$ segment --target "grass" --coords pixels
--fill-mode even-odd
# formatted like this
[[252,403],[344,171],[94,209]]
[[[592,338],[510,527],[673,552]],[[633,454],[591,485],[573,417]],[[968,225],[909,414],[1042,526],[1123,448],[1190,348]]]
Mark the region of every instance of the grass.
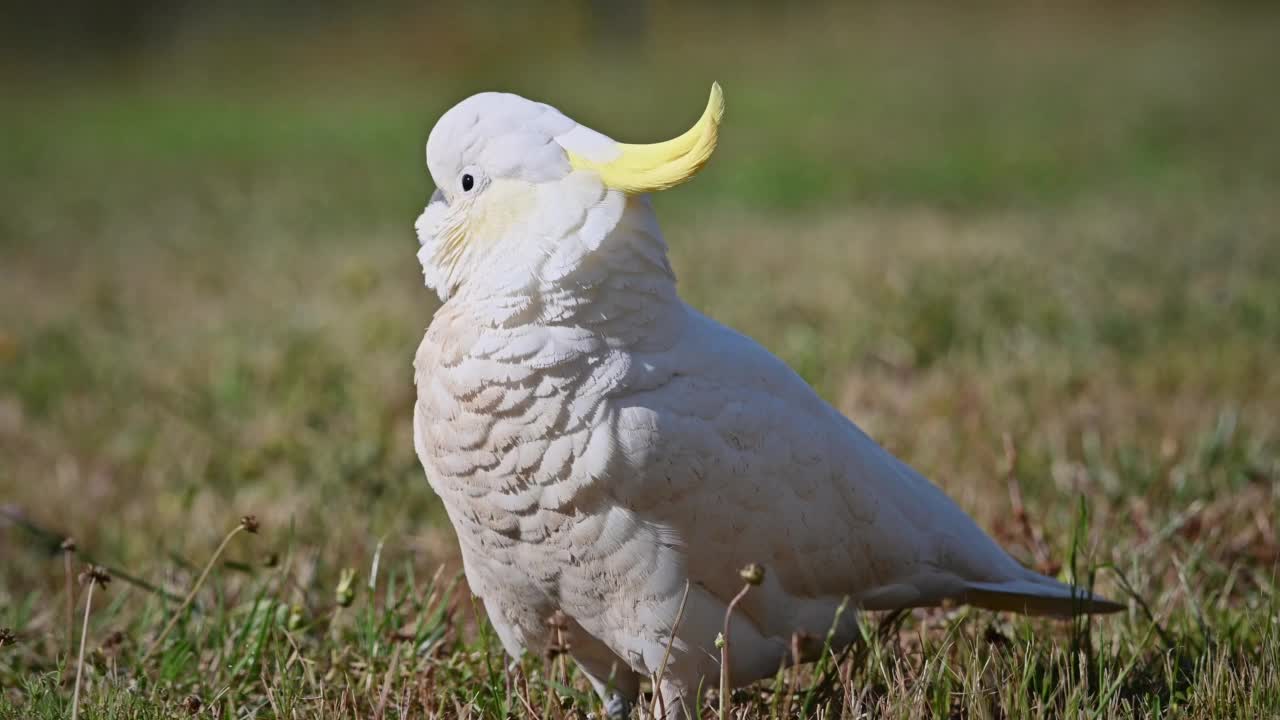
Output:
[[[430,191],[420,148],[433,117],[465,93],[488,87],[515,88],[628,140],[660,139],[692,119],[712,78],[723,82],[730,106],[720,155],[699,180],[657,200],[686,299],[765,343],[890,449],[936,480],[1021,560],[1130,601],[1129,613],[1090,622],[1058,623],[958,608],[913,613],[844,656],[736,694],[734,716],[1265,717],[1280,714],[1276,520],[1280,497],[1280,101],[1272,89],[1280,15],[1245,5],[1225,9],[837,11],[773,17],[754,10],[714,17],[668,7],[655,14],[651,41],[619,52],[593,47],[565,6],[545,18],[513,18],[499,41],[481,10],[368,22],[364,32],[310,25],[303,34],[204,35],[130,66],[23,67],[0,123],[0,593],[0,718],[68,718],[79,673],[81,717],[577,717],[600,710],[570,664],[529,656],[512,669],[459,577],[454,538],[411,450],[411,355],[435,307],[416,266],[411,221]],[[203,584],[196,582],[218,545],[247,513],[261,521],[260,534],[231,537]],[[116,580],[89,593],[74,580],[88,564],[105,566]],[[536,39],[514,30],[535,19],[565,31]]]

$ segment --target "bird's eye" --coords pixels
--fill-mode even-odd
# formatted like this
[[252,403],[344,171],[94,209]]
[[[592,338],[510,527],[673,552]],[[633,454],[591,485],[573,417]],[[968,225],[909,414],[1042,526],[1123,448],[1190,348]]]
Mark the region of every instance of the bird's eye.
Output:
[[464,174],[461,179],[461,185],[464,192],[469,191],[473,188],[474,184],[474,177],[470,174]]

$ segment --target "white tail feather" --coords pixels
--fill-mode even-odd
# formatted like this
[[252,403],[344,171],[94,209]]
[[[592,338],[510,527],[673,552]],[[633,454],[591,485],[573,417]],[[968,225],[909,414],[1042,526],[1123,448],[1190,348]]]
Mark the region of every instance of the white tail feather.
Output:
[[1061,583],[1051,578],[1029,572],[1026,579],[989,583],[977,582],[969,583],[963,595],[956,599],[986,609],[1017,612],[1034,615],[1050,615],[1066,617],[1082,614],[1110,613],[1123,610],[1126,606],[1093,594],[1084,589]]

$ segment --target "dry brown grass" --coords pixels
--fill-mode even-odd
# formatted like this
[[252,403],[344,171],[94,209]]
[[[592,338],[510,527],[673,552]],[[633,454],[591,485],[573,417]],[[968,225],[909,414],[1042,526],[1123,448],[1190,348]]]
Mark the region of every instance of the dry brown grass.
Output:
[[[417,465],[410,440],[413,350],[435,307],[416,266],[410,222],[428,191],[418,149],[431,116],[464,91],[501,84],[556,102],[630,140],[679,126],[671,108],[705,88],[664,85],[643,99],[628,91],[680,73],[719,77],[730,97],[726,145],[703,179],[658,202],[684,295],[696,306],[763,341],[889,448],[936,480],[1019,558],[1046,568],[1094,570],[1100,590],[1140,597],[1127,615],[1081,627],[954,610],[913,613],[899,633],[874,638],[840,664],[823,692],[813,669],[786,675],[732,703],[743,717],[796,714],[1003,716],[1270,716],[1280,704],[1276,625],[1277,512],[1280,508],[1280,208],[1280,106],[1272,89],[1277,18],[1261,10],[1129,9],[1124,13],[843,11],[821,18],[730,18],[717,40],[664,14],[648,61],[582,59],[580,41],[564,36],[537,64],[461,63],[465,22],[445,44],[421,48],[411,21],[367,43],[280,41],[241,56],[264,67],[238,87],[234,65],[210,69],[216,42],[126,80],[90,77],[25,93],[0,126],[9,138],[0,191],[0,627],[0,717],[66,717],[71,707],[66,535],[75,535],[79,560],[110,566],[118,582],[91,607],[82,694],[86,717],[217,716],[579,715],[593,706],[579,677],[560,689],[537,657],[511,672],[464,592],[447,590],[457,566],[453,537]],[[227,527],[251,511],[264,531],[230,544],[186,612],[175,612]]]

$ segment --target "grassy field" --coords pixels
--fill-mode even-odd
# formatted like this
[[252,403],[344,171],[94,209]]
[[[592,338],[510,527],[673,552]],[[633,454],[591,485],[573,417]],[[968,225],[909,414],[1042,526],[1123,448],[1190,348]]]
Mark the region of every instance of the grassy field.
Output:
[[[1126,614],[1068,624],[956,609],[911,613],[897,633],[884,632],[843,658],[734,695],[732,713],[749,717],[1264,717],[1280,715],[1280,543],[1280,93],[1280,13],[1244,4],[1225,10],[1010,11],[840,11],[726,16],[662,6],[645,42],[602,48],[562,5],[549,18],[462,11],[254,34],[210,30],[141,60],[6,68],[6,112],[0,115],[0,631],[0,718],[69,718],[78,672],[82,717],[580,717],[600,709],[564,660],[530,657],[511,670],[459,577],[454,538],[413,454],[411,357],[436,304],[421,280],[411,223],[430,192],[421,147],[436,116],[478,89],[516,89],[627,141],[665,139],[694,119],[714,78],[725,86],[729,107],[720,154],[698,181],[656,200],[687,300],[764,342],[881,442],[939,483],[1022,561],[1129,602]],[[234,533],[189,607],[178,606],[228,533]],[[111,584],[76,580],[91,562],[109,569]],[[255,516],[257,533],[240,532],[242,515]],[[535,21],[558,32],[521,32]]]

